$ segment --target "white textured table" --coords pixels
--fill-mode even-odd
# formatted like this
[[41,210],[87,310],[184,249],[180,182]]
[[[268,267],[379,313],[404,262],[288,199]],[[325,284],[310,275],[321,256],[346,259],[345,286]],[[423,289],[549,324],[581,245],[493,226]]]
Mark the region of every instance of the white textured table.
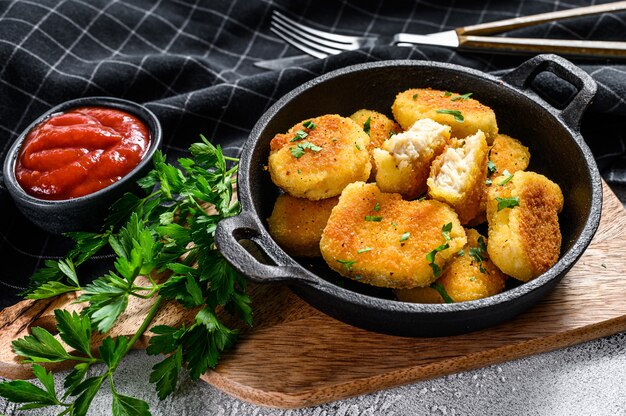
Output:
[[[158,357],[147,356],[143,351],[133,351],[121,364],[117,374],[119,392],[147,400],[154,416],[220,415],[290,416],[307,415],[323,416],[426,415],[600,415],[626,415],[626,334],[622,333],[569,348],[467,372],[455,374],[311,408],[284,410],[259,407],[237,400],[202,382],[195,382],[184,376],[174,396],[160,403],[146,377]],[[110,415],[111,393],[105,387],[93,402],[90,415]],[[9,415],[17,414],[14,405],[1,401],[0,412]],[[34,415],[52,415],[56,412],[35,410],[23,414]]]

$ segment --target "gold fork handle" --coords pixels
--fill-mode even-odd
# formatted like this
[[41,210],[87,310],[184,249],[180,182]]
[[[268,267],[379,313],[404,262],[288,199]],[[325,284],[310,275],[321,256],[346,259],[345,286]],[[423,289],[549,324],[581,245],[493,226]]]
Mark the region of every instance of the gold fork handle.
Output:
[[519,38],[493,37],[487,36],[459,36],[459,48],[466,49],[497,51],[505,53],[551,53],[583,56],[606,57],[626,57],[626,42],[610,41],[597,41],[575,40],[553,39]]
[[514,18],[457,28],[456,31],[459,36],[470,35],[484,35],[488,34],[499,33],[510,30],[539,24],[564,19],[598,14],[603,13],[611,13],[626,10],[626,1],[619,1],[611,3],[584,7],[539,14]]

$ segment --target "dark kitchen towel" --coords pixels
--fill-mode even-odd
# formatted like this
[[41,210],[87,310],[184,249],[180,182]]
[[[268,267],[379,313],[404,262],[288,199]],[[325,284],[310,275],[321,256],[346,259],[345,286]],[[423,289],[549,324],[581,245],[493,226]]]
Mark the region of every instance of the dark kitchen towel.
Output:
[[[86,96],[116,96],[144,103],[157,114],[164,127],[164,150],[173,158],[185,153],[186,147],[202,133],[235,156],[258,118],[272,103],[294,87],[325,72],[350,64],[383,59],[421,59],[454,63],[488,72],[500,74],[522,62],[526,58],[462,53],[439,47],[404,48],[383,46],[353,52],[279,71],[265,71],[252,66],[259,60],[300,54],[269,32],[270,13],[275,9],[326,30],[349,34],[375,33],[389,36],[397,32],[429,33],[477,23],[589,5],[588,1],[551,2],[544,0],[436,0],[414,1],[354,0],[45,0],[0,0],[0,160],[23,129],[44,111],[66,100]],[[626,183],[626,160],[623,156],[626,125],[626,64],[603,60],[576,62],[598,82],[599,92],[583,121],[583,135],[591,146],[606,179],[616,187]],[[4,187],[0,187],[0,307],[14,303],[32,273],[47,259],[59,259],[71,245],[66,239],[45,234],[26,221],[14,206]],[[519,30],[512,34],[543,38],[626,40],[626,13],[582,18]],[[546,78],[536,88],[560,91],[559,96],[567,96],[567,87]],[[105,256],[86,265],[83,275],[97,273],[98,264],[108,261]]]

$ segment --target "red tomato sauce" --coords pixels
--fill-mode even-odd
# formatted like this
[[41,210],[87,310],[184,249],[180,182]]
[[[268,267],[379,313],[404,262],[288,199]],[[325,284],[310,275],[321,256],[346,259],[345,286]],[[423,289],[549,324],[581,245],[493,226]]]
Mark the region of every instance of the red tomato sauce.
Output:
[[150,139],[147,126],[135,116],[120,110],[101,107],[82,107],[50,117],[38,125],[29,132],[22,146],[16,165],[16,177],[22,188],[29,194],[38,198],[50,200],[60,200],[80,197],[97,191],[119,180],[137,166],[148,149]]

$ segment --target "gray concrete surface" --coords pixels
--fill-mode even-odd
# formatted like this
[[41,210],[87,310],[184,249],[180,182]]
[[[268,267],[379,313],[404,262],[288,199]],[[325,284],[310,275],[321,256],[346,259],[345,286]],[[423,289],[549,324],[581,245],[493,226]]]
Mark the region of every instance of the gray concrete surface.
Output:
[[[162,402],[158,400],[153,388],[147,381],[147,376],[156,359],[140,351],[132,352],[121,364],[116,379],[119,392],[144,399],[150,404],[153,415],[176,416],[214,415],[293,416],[310,415],[314,416],[435,415],[528,415],[583,416],[626,415],[626,334],[623,333],[568,348],[458,374],[437,378],[311,408],[288,410],[259,407],[237,400],[202,382],[194,382],[185,375],[175,395]],[[111,393],[104,387],[93,403],[90,415],[110,415]],[[0,401],[0,414],[50,415],[57,414],[52,410],[16,413],[14,405]]]

